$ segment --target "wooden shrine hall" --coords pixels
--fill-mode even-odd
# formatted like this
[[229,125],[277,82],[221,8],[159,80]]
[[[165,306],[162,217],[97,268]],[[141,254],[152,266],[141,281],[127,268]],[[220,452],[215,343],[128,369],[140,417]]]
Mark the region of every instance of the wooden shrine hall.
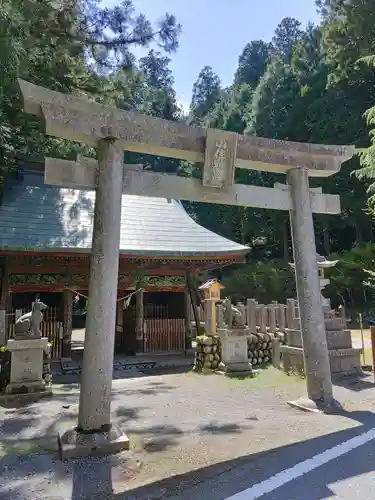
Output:
[[[95,190],[62,188],[44,184],[44,160],[17,159],[18,169],[6,176],[0,206],[0,249],[1,271],[0,322],[0,346],[13,336],[14,322],[20,314],[29,310],[37,293],[48,306],[42,326],[44,334],[53,342],[53,358],[69,355],[72,331],[79,310],[82,317],[80,327],[84,327],[85,304],[88,293],[90,255],[95,198]],[[249,249],[216,234],[197,224],[187,213],[180,202],[172,199],[122,195],[122,209],[116,333],[116,351],[127,354],[169,352],[182,352],[191,344],[191,303],[185,277],[238,262],[242,262]]]

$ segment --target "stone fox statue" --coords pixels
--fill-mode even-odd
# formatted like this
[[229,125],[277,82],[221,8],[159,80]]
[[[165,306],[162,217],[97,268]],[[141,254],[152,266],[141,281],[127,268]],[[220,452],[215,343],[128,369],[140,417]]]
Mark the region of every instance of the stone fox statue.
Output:
[[224,320],[226,324],[230,327],[237,326],[243,326],[244,324],[244,319],[240,310],[231,304],[231,298],[227,298],[222,301],[222,302],[224,309]]
[[38,299],[33,302],[31,312],[27,313],[23,315],[16,321],[15,328],[15,337],[41,337],[40,325],[43,319],[43,315],[42,311],[46,309],[47,305],[42,302]]

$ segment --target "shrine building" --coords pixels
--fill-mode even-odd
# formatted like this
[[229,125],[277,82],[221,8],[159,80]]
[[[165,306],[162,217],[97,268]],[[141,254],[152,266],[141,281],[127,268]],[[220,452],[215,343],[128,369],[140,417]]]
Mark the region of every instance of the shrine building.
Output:
[[[0,248],[1,270],[0,309],[0,346],[13,336],[15,320],[22,314],[29,311],[37,293],[48,306],[42,326],[44,334],[53,342],[53,358],[69,355],[72,327],[84,327],[86,302],[88,293],[90,255],[95,199],[95,192],[91,190],[63,188],[44,184],[44,160],[18,159],[18,169],[5,177],[3,194],[0,203]],[[181,202],[170,199],[123,195],[121,229],[116,330],[116,351],[128,354],[168,352],[183,352],[189,345],[191,334],[191,303],[185,276],[197,276],[204,272],[244,261],[249,248],[226,239],[197,224],[186,212]]]

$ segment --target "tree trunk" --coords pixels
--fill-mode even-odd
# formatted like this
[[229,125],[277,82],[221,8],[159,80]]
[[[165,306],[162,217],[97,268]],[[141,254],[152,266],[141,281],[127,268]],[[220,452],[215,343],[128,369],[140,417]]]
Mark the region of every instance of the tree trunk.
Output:
[[369,241],[372,242],[373,240],[373,225],[370,221],[369,226]]
[[330,254],[331,253],[330,242],[330,238],[329,229],[325,223],[325,226],[323,230],[323,244],[324,252],[326,256]]
[[359,221],[358,222],[355,226],[356,236],[356,240],[357,244],[361,244],[363,241],[363,234],[362,227]]

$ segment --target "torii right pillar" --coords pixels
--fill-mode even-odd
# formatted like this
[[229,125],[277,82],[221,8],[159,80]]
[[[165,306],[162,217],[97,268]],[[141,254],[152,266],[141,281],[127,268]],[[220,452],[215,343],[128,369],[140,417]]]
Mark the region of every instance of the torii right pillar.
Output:
[[290,211],[291,229],[295,267],[296,285],[300,316],[305,369],[307,384],[307,397],[289,403],[293,406],[310,411],[323,410],[337,405],[333,397],[332,383],[322,304],[318,270],[317,266],[315,237],[311,204],[308,172],[307,168],[298,167],[287,171],[287,180],[290,187],[292,206]]

